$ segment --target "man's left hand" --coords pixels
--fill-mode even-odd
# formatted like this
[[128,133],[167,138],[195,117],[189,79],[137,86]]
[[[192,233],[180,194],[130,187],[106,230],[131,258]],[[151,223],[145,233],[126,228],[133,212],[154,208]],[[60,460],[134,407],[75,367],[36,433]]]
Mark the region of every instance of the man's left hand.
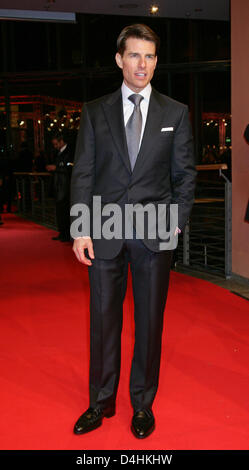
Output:
[[47,172],[48,171],[55,171],[56,169],[56,165],[50,164],[51,165],[46,165]]

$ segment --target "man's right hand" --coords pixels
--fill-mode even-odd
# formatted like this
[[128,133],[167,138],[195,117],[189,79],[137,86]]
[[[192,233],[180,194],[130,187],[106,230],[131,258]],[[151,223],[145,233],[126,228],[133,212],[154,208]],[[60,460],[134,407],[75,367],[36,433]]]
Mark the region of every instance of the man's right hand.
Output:
[[90,258],[94,260],[94,254],[93,245],[92,241],[90,237],[83,237],[81,238],[75,239],[73,244],[73,248],[72,248],[79,262],[80,262],[87,265],[87,266],[91,266],[92,262],[85,256],[85,251],[87,248]]

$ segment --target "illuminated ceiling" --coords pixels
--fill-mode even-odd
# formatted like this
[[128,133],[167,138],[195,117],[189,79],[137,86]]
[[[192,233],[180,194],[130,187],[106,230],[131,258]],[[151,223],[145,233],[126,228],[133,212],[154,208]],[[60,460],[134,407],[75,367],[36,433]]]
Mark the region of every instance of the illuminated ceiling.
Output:
[[1,0],[0,5],[2,9],[33,10],[38,10],[42,11],[47,10],[53,12],[69,12],[114,15],[139,16],[151,16],[150,9],[152,5],[157,5],[159,10],[156,16],[162,17],[177,18],[207,19],[212,20],[229,20],[230,12],[230,4],[229,0],[163,0],[154,2],[149,0],[81,0],[21,0]]

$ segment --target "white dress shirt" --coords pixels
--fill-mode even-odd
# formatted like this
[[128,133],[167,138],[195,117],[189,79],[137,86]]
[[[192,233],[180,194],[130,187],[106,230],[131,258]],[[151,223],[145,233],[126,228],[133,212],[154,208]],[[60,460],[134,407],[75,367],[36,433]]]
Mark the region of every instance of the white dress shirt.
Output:
[[[138,93],[144,97],[140,104],[140,107],[142,115],[142,127],[139,146],[140,149],[140,147],[145,127],[148,110],[150,97],[152,88],[150,82],[143,90]],[[135,93],[135,92],[128,88],[126,84],[123,82],[121,87],[123,103],[124,124],[126,125],[134,109],[134,104],[127,98],[131,95]]]
[[66,144],[60,149],[59,154],[63,152],[67,147],[67,144]]

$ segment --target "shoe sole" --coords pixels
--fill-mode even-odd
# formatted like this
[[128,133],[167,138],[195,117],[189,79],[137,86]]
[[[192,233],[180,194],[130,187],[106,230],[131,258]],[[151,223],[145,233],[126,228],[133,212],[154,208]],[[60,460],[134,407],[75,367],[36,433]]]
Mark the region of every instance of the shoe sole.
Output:
[[133,426],[131,426],[131,430],[134,436],[139,439],[143,439],[149,436],[155,429],[155,425],[154,423],[151,429],[150,427],[150,429],[147,433],[142,436],[136,433],[136,432]]

